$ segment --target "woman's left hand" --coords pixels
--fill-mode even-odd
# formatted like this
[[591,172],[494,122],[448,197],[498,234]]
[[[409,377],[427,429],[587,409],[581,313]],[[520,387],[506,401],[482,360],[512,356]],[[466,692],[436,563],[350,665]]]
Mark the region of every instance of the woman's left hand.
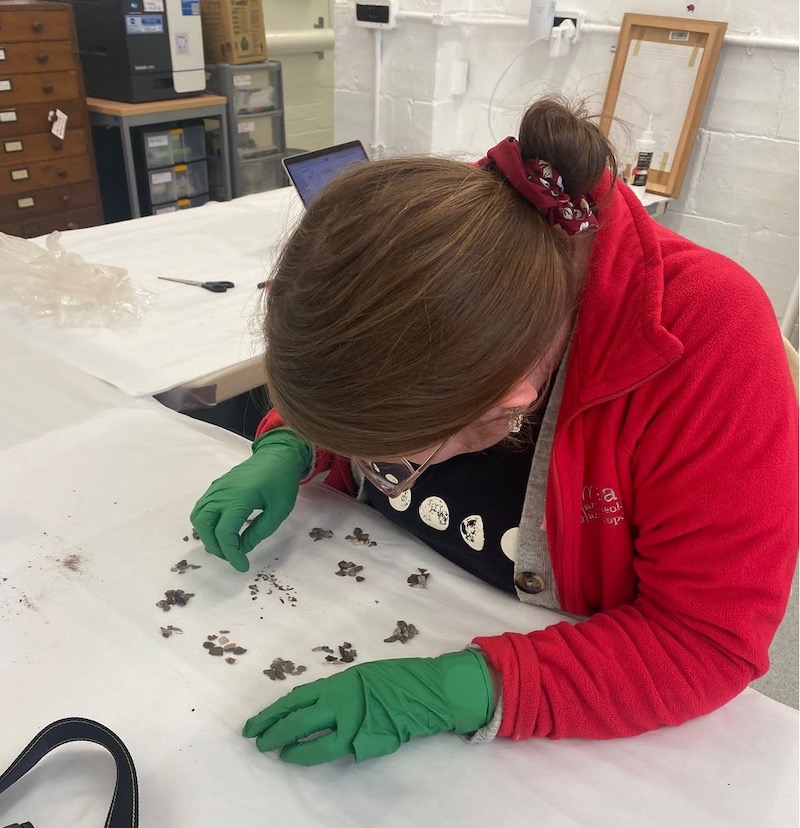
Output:
[[358,761],[391,753],[412,738],[448,731],[471,734],[491,720],[494,707],[494,691],[486,660],[479,651],[464,650],[432,658],[411,658],[371,662],[351,667],[338,674],[296,688],[246,722],[242,735],[256,739],[256,747],[262,751],[281,749],[280,757],[285,761],[306,766],[324,763],[352,753]]

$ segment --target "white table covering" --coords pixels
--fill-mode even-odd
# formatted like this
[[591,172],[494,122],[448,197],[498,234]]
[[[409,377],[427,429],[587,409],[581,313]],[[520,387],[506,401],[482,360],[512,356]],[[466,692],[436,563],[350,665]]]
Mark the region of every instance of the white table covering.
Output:
[[[434,654],[460,648],[474,635],[541,628],[560,616],[522,604],[467,575],[369,510],[317,483],[305,487],[290,520],[251,554],[252,572],[242,575],[183,538],[189,531],[187,512],[208,481],[248,455],[247,441],[158,407],[111,405],[0,452],[0,488],[4,493],[0,533],[0,619],[3,625],[0,765],[6,766],[41,726],[64,715],[95,717],[118,733],[132,752],[140,778],[142,826],[436,826],[539,825],[558,828],[594,826],[788,826],[797,818],[797,712],[750,690],[715,713],[682,726],[618,741],[547,740],[468,746],[451,734],[411,742],[394,755],[356,765],[347,759],[315,768],[297,768],[260,753],[238,733],[246,718],[299,683],[344,668],[325,666],[311,647],[352,642],[361,660]],[[61,747],[0,798],[0,824],[29,818],[38,828],[102,825],[113,785],[113,764],[104,751],[89,744]],[[248,650],[233,666],[208,655],[201,642],[221,628]],[[277,655],[308,666],[306,674],[273,683],[262,672]],[[187,606],[163,612],[154,605],[172,587],[196,593]],[[421,635],[404,645],[384,643],[399,618],[418,626]],[[364,565],[365,582],[334,575],[342,558]],[[379,543],[373,548],[354,547],[344,537],[358,525]],[[422,565],[432,572],[427,590],[409,588],[405,578]],[[294,591],[269,593],[258,572],[270,573]],[[332,529],[335,537],[314,543],[307,533],[313,526]],[[182,557],[202,567],[180,575],[169,570]],[[162,638],[159,625],[179,625],[184,634]],[[260,586],[254,602],[248,585]]]
[[[60,240],[66,250],[79,254],[88,262],[125,268],[135,284],[157,295],[154,303],[137,326],[113,329],[59,328],[52,319],[32,319],[13,303],[0,304],[0,325],[17,332],[21,343],[38,343],[52,354],[134,396],[150,395],[190,383],[195,379],[232,367],[264,351],[258,330],[262,292],[255,286],[267,277],[280,243],[303,209],[293,188],[283,188],[222,203],[212,202],[200,208],[63,233]],[[160,281],[157,276],[233,281],[236,287],[225,293],[212,293],[201,288]],[[44,245],[44,237],[35,241]]]

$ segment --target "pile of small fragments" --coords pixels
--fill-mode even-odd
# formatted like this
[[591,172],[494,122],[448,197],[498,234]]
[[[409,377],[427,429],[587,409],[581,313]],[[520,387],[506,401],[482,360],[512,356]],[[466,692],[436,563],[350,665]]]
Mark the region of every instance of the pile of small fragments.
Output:
[[230,664],[236,663],[236,659],[232,656],[240,656],[248,651],[231,640],[226,636],[231,632],[228,630],[220,630],[220,634],[210,634],[202,644],[211,656],[222,656],[227,654],[225,661]]

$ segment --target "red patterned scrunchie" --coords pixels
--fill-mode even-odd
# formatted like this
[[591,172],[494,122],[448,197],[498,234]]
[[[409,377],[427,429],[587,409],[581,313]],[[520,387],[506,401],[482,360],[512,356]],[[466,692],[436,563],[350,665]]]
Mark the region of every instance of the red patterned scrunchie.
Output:
[[570,236],[589,229],[597,229],[598,223],[585,196],[581,196],[575,204],[564,190],[561,175],[548,162],[536,159],[522,160],[519,142],[509,136],[487,152],[487,156],[478,162],[479,167],[498,173],[521,195],[541,212],[551,227],[561,226]]

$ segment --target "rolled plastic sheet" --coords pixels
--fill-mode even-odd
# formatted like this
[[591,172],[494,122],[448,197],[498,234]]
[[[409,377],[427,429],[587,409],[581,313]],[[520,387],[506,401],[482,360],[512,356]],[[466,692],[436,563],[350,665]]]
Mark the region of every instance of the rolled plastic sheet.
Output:
[[334,49],[334,30],[329,28],[319,29],[290,30],[274,32],[267,32],[267,43],[268,53],[271,57],[277,55],[299,53],[328,51]]

